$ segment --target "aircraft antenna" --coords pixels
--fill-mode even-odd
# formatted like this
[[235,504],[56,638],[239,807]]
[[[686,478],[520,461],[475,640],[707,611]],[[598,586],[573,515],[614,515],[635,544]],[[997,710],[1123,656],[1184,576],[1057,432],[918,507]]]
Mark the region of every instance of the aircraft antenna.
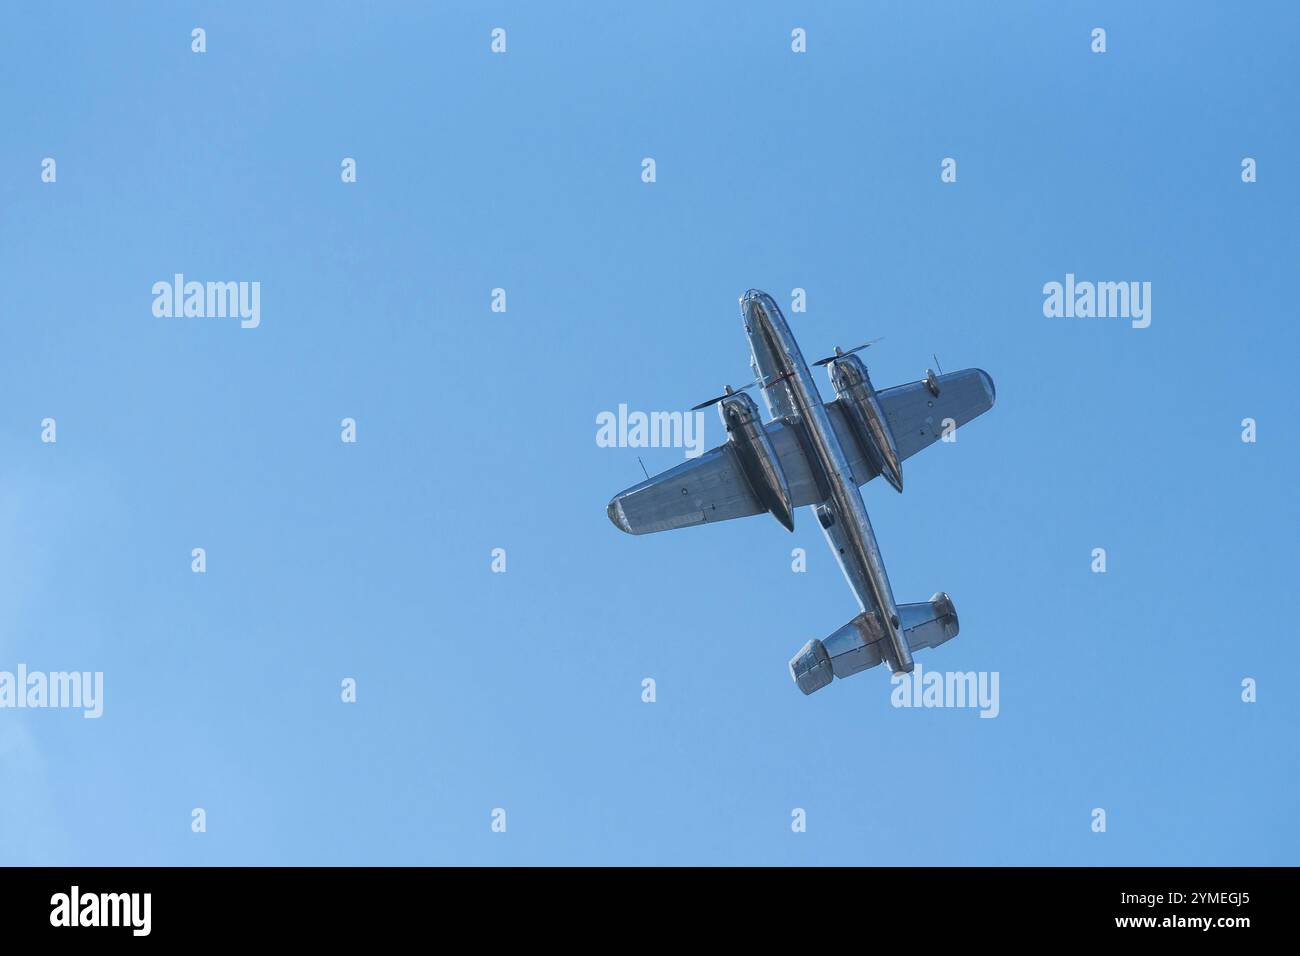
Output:
[[639,464],[640,463],[646,478],[649,479],[648,471],[645,467],[643,462],[640,456],[637,456]]

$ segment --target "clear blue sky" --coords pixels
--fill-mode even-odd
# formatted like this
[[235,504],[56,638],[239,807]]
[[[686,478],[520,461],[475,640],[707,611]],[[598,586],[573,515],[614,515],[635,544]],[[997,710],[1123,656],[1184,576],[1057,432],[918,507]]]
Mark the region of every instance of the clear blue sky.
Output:
[[[582,4],[31,4],[7,10],[0,38],[0,196],[5,315],[0,331],[0,669],[104,671],[104,715],[0,710],[0,862],[89,864],[386,863],[1297,864],[1296,414],[1297,10],[1293,4],[903,4],[585,5]],[[790,535],[766,517],[636,539],[617,532],[604,513],[609,496],[641,478],[636,450],[596,447],[600,410],[684,408],[747,376],[736,296],[758,286],[786,304],[793,287],[807,288],[808,313],[788,316],[808,355],[884,335],[868,357],[879,386],[915,380],[937,352],[944,368],[985,367],[999,388],[996,409],[907,463],[904,496],[875,481],[864,492],[899,601],[948,590],[963,622],[957,640],[917,656],[925,668],[1000,672],[1001,714],[891,708],[889,674],[876,669],[803,698],[785,668],[798,647],[843,625],[857,609],[807,508]],[[261,282],[261,326],[153,316],[151,285],[173,276]],[[1151,328],[1112,319],[1045,319],[1042,286],[1065,277],[1152,282]],[[679,449],[641,451],[652,473],[681,461]],[[791,548],[807,548],[808,573],[790,572]],[[340,442],[341,418],[358,420],[358,443]],[[488,52],[495,26],[508,30],[505,56]],[[342,157],[358,160],[358,183],[340,182]],[[1108,573],[1090,573],[1092,548],[1108,550]],[[791,28],[807,29],[808,53],[790,52]],[[506,288],[508,313],[489,311],[491,288]],[[190,572],[191,548],[207,549],[207,574]],[[1108,53],[1089,52],[1094,26],[1106,27]],[[1240,702],[1242,678],[1258,680],[1258,703]],[[1258,183],[1240,181],[1244,156],[1258,159]],[[939,163],[955,157],[959,181],[941,184]],[[507,549],[508,572],[490,573],[492,548]],[[508,810],[506,834],[489,831],[494,806]],[[57,445],[40,442],[43,418],[57,419]],[[207,29],[207,53],[189,51],[193,27]],[[359,681],[355,706],[338,699],[347,676]],[[1245,416],[1258,419],[1258,443],[1240,441]],[[657,680],[658,702],[641,703],[642,678]],[[1091,832],[1092,808],[1107,809],[1108,832]],[[39,181],[45,156],[57,159],[57,183]],[[207,810],[207,833],[190,832],[193,807]],[[792,808],[807,810],[807,833],[791,833]],[[640,181],[645,156],[657,160],[657,183]],[[710,411],[708,445],[724,437]]]

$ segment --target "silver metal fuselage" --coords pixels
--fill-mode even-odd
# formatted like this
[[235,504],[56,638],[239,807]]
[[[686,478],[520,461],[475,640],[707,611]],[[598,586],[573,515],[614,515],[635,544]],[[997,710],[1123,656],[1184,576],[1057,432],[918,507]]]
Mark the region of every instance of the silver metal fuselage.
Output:
[[877,607],[889,638],[888,662],[893,672],[913,671],[912,653],[901,629],[899,614],[874,532],[848,461],[822,402],[821,395],[798,346],[777,304],[766,294],[753,289],[742,298],[742,312],[760,374],[779,380],[768,389],[786,389],[786,395],[767,396],[769,404],[775,413],[795,416],[825,479],[829,509],[819,508],[818,516],[848,580],[864,611]]

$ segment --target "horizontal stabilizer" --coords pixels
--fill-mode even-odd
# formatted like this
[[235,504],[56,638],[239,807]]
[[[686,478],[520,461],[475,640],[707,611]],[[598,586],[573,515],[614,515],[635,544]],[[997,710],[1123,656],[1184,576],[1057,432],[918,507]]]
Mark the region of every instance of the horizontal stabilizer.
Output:
[[[824,640],[811,639],[789,663],[791,674],[803,694],[809,694],[829,684],[834,677],[844,678],[881,663],[888,648],[887,632],[877,612],[871,611],[859,615]],[[898,605],[901,627],[911,650],[935,647],[956,636],[959,628],[954,606],[947,593],[937,592],[928,602]]]
[[937,592],[928,602],[898,605],[900,621],[910,648],[916,650],[935,647],[955,637],[958,632],[958,620],[952,601],[945,592]]

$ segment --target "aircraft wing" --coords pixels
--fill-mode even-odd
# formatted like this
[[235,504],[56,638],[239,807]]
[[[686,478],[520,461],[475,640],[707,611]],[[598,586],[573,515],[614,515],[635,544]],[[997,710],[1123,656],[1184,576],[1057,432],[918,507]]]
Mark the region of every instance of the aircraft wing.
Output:
[[995,388],[991,378],[984,370],[972,368],[937,376],[939,395],[933,395],[924,380],[881,390],[876,393],[895,440],[900,459],[907,459],[940,438],[944,420],[951,418],[957,426],[963,425],[992,408],[995,400]]
[[[765,513],[766,509],[750,485],[734,446],[729,442],[615,495],[608,507],[609,518],[622,530],[639,535]],[[877,395],[894,436],[900,459],[906,459],[939,438],[944,418],[952,418],[959,427],[993,406],[994,390],[991,378],[979,369],[968,369],[939,376],[940,395],[932,395],[924,380],[879,391]],[[830,496],[802,441],[799,428],[776,418],[763,425],[789,487],[791,508],[821,503]],[[858,485],[866,483],[878,474],[859,444],[838,398],[824,406]]]
[[616,495],[608,507],[609,518],[621,529],[632,534],[643,534],[757,514],[765,511],[746,480],[735,452],[728,444],[718,447]]
[[[709,523],[763,513],[767,511],[751,487],[734,446],[729,442],[615,495],[608,508],[609,517],[621,529],[632,534],[643,534]],[[792,508],[819,503],[827,497],[826,489],[821,488],[805,454],[797,429],[775,419],[763,425],[784,473],[790,491]],[[837,416],[836,431],[848,426]]]

